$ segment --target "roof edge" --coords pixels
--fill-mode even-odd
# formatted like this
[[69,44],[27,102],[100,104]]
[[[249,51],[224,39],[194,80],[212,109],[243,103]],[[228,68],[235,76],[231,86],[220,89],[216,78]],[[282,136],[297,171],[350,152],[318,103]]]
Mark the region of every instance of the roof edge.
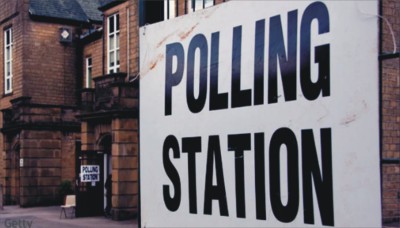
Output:
[[31,14],[29,14],[30,18],[34,21],[52,23],[65,25],[82,26],[86,26],[90,25],[90,23],[89,21],[85,21],[72,19],[63,18],[47,16]]
[[97,40],[101,39],[103,35],[103,31],[101,30],[96,30],[90,33],[86,34],[85,34],[80,37],[80,42],[83,44],[88,44]]
[[99,7],[98,9],[103,12],[106,10],[110,9],[111,8],[127,1],[128,0],[115,0],[113,1],[112,1],[104,5]]

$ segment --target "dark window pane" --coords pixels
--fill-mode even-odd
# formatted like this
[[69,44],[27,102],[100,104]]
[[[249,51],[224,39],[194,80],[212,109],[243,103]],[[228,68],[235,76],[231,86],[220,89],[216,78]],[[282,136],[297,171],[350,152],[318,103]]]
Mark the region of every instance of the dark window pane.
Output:
[[115,52],[110,52],[110,67],[113,67],[115,64],[114,65],[115,61]]
[[11,75],[11,63],[9,62],[7,62],[6,67],[6,75],[9,76]]
[[10,44],[10,30],[7,30],[6,33],[6,45]]
[[112,33],[115,31],[114,26],[114,16],[111,16],[109,19],[109,23],[110,29],[109,27],[109,32]]
[[115,15],[116,19],[116,31],[120,30],[119,29],[119,14],[117,14]]

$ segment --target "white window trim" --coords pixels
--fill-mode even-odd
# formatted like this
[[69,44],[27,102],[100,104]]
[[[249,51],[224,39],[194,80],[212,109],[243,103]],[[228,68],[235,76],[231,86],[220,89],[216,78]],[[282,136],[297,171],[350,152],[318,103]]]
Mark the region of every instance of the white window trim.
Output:
[[[13,66],[13,58],[12,54],[13,50],[13,39],[12,28],[11,28],[4,30],[4,93],[7,94],[11,93],[12,91],[12,82],[13,74],[12,70]],[[7,75],[7,66],[8,62],[10,65],[10,75]],[[10,42],[9,44],[5,43],[7,42],[7,35],[8,31],[10,35]],[[10,57],[11,58],[7,59],[7,49],[9,49],[10,53]],[[9,81],[9,88],[7,88],[7,81]]]
[[215,0],[194,0],[195,2],[195,7],[192,7],[192,0],[188,0],[188,5],[187,3],[188,11],[189,13],[194,12],[198,10],[204,9],[213,6],[215,4]]
[[[111,73],[112,70],[114,74],[115,73],[119,72],[120,66],[121,65],[117,63],[117,54],[120,48],[118,47],[117,46],[117,36],[120,32],[120,30],[117,30],[117,21],[116,19],[118,14],[114,14],[110,16],[109,16],[107,20],[107,28],[108,40],[107,53],[108,59],[107,63],[108,73]],[[113,18],[114,18],[114,32],[110,33],[110,19]],[[114,49],[110,49],[111,44],[110,46],[111,39],[109,38],[113,36],[115,36],[114,43]],[[115,63],[114,66],[110,66],[110,59],[111,54],[113,54]],[[119,35],[118,37],[119,40]]]
[[[176,0],[165,0],[164,3],[164,20],[166,20],[171,19],[176,17]],[[169,2],[169,6],[168,4]]]
[[[86,57],[86,84],[85,82],[86,88],[92,88],[91,84],[92,78],[93,75],[91,74],[89,78],[89,70],[93,70],[92,65],[93,65],[93,61],[92,57]],[[91,59],[92,64],[89,64],[89,59]]]

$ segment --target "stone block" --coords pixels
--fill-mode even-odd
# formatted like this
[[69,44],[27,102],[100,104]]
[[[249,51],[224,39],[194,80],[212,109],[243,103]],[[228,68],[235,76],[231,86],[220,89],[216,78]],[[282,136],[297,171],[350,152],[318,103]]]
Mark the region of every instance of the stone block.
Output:
[[41,149],[32,148],[28,149],[21,149],[20,152],[20,157],[23,158],[59,158],[61,155],[61,151],[58,149]]
[[112,165],[113,169],[137,169],[138,167],[138,157],[131,157],[125,156],[119,157],[113,156],[112,161]]
[[39,144],[40,149],[41,148],[56,149],[61,148],[61,141],[59,140],[52,140],[40,139],[42,140],[38,140]]
[[125,220],[137,218],[138,214],[138,209],[136,208],[131,208],[127,209],[113,209],[112,212],[112,219],[115,220]]
[[94,131],[94,129],[92,125],[87,122],[82,122],[81,125],[81,132],[84,133],[89,133],[87,132],[93,133]]
[[61,162],[59,158],[53,159],[55,158],[39,158],[41,159],[35,158],[27,158],[25,159],[24,160],[24,168],[33,168],[44,167],[48,167],[55,168],[60,167],[61,163],[59,162]]
[[21,137],[24,139],[61,139],[61,135],[60,132],[56,131],[39,131],[27,130],[23,130],[21,134]]
[[114,182],[114,180],[113,179],[112,188],[113,196],[116,195],[116,196],[121,195],[131,195],[138,194],[138,182],[132,182],[134,181],[126,182]]
[[122,107],[131,108],[135,108],[139,107],[139,100],[136,98],[122,98],[120,102],[120,104]]
[[127,170],[113,170],[112,173],[112,177],[113,181],[119,182],[120,181],[124,182],[127,181],[132,181],[137,182],[138,180],[138,171],[137,169],[133,170],[129,169]]
[[113,156],[138,156],[138,144],[128,143],[115,143],[113,144],[112,145],[112,152]]
[[55,187],[55,188],[59,186],[60,182],[60,177],[21,177],[20,180],[20,186],[23,187],[35,187],[40,188],[40,186],[46,186],[50,187],[51,186]]
[[81,137],[82,144],[95,143],[95,137],[94,133],[83,133],[82,132]]
[[29,178],[42,177],[49,177],[60,176],[61,174],[61,169],[60,167],[54,168],[24,168],[24,167],[20,169],[20,174],[21,178],[25,177]]
[[57,193],[57,188],[55,187],[46,187],[40,186],[42,187],[27,187],[21,188],[21,196],[31,196],[48,195],[53,195]]
[[117,209],[126,208],[136,208],[137,206],[137,199],[135,199],[134,195],[113,195],[112,198],[112,207]]
[[39,146],[39,141],[37,140],[26,139],[22,139],[21,142],[21,149],[24,148],[38,148]]
[[138,120],[136,119],[114,119],[112,122],[112,130],[137,130],[138,128]]
[[95,148],[94,144],[90,143],[88,144],[81,144],[81,150],[85,151],[86,150],[94,150]]
[[118,130],[112,132],[113,138],[113,142],[116,143],[130,143],[137,144],[138,142],[138,133],[137,131],[125,130]]

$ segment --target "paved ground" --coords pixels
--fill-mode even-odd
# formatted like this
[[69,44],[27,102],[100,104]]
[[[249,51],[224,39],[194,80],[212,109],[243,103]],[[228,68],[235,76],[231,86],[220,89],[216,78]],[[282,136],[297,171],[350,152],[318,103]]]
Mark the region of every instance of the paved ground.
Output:
[[[137,228],[138,225],[137,220],[120,221],[116,221],[103,217],[96,217],[65,219],[64,217],[60,220],[60,207],[58,206],[28,208],[21,208],[18,206],[5,206],[4,210],[0,210],[0,228],[68,228],[72,227],[81,228],[88,228],[92,227],[99,228],[113,228],[126,227]],[[385,228],[394,228],[400,227],[400,223],[396,222],[397,223],[385,224],[381,227]]]
[[137,227],[137,220],[119,221],[114,221],[110,219],[103,217],[96,217],[65,219],[64,217],[60,220],[60,207],[58,206],[43,207],[27,208],[21,208],[17,206],[5,206],[3,210],[0,210],[0,228],[66,228],[73,227],[82,228],[91,227],[102,228],[125,227]]
[[395,228],[400,227],[400,221],[398,222],[387,223],[383,225],[383,228]]

